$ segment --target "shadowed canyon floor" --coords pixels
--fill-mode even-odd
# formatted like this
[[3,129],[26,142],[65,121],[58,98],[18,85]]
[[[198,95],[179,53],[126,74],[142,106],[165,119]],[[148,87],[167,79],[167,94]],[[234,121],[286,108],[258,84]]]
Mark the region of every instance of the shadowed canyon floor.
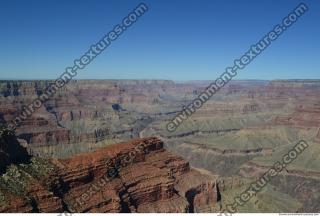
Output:
[[[61,89],[30,117],[23,121],[15,132],[17,139],[12,135],[4,133],[1,139],[1,146],[16,145],[11,149],[5,148],[0,152],[5,160],[1,161],[0,198],[2,212],[60,212],[73,210],[77,212],[217,212],[224,208],[252,182],[260,176],[295,145],[301,139],[306,140],[310,146],[299,157],[277,176],[259,193],[237,210],[241,212],[319,212],[320,194],[320,80],[238,81],[233,81],[223,88],[174,132],[168,132],[164,126],[208,85],[209,81],[198,81],[178,83],[161,80],[80,80],[70,82],[67,86]],[[0,81],[0,122],[4,124],[14,119],[20,112],[49,86],[52,81]],[[74,207],[75,200],[88,190],[102,178],[112,167],[105,165],[107,160],[120,158],[130,152],[141,142],[146,143],[150,151],[136,154],[134,158],[128,165],[121,168],[115,177],[102,189],[90,196],[85,204]],[[15,176],[19,176],[20,181],[14,181]]]

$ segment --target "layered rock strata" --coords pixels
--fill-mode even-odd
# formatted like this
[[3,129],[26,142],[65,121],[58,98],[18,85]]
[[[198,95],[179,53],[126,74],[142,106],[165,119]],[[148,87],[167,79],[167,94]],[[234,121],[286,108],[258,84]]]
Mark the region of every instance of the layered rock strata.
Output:
[[[218,210],[218,192],[214,178],[205,178],[198,172],[190,169],[189,164],[180,157],[174,155],[164,149],[162,141],[157,138],[135,139],[129,142],[112,145],[98,150],[94,152],[77,155],[67,159],[53,159],[49,162],[55,168],[42,178],[38,179],[31,175],[24,193],[25,197],[15,195],[12,191],[6,190],[5,195],[6,205],[0,208],[0,212],[60,212],[64,211],[73,212],[189,212],[194,210],[201,211],[211,211],[213,206]],[[180,192],[177,189],[184,178],[192,178],[197,179],[197,183],[192,185],[184,185]],[[195,191],[191,200],[189,191]]]

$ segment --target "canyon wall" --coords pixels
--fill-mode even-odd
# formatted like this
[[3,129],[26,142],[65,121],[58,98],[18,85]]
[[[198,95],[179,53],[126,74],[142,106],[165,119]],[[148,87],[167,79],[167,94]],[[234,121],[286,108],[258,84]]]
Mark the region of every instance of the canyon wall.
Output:
[[[174,155],[163,149],[163,142],[157,138],[136,139],[126,143],[121,143],[103,148],[91,153],[86,153],[63,159],[53,159],[48,162],[37,162],[33,161],[28,169],[21,165],[14,168],[15,175],[10,175],[12,168],[0,180],[0,195],[4,195],[0,209],[0,212],[60,212],[64,211],[75,212],[181,212],[219,210],[218,198],[219,194],[217,187],[216,180],[189,168],[189,164],[180,157]],[[17,176],[28,175],[25,185],[21,189],[17,184],[15,190],[5,186],[10,178]],[[36,175],[32,169],[46,170],[46,174],[40,177]],[[189,183],[183,182],[186,177],[194,180]]]

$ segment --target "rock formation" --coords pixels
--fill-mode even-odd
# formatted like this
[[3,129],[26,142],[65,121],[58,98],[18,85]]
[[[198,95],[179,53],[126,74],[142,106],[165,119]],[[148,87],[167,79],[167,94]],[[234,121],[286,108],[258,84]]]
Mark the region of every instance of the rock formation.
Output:
[[[101,148],[94,152],[77,155],[64,159],[53,159],[49,162],[33,162],[33,166],[41,170],[46,169],[46,174],[39,177],[30,169],[23,169],[19,166],[5,174],[9,178],[16,175],[26,175],[26,180],[23,188],[9,189],[2,185],[7,183],[7,178],[1,179],[0,191],[4,196],[4,204],[0,208],[0,212],[60,212],[64,211],[75,212],[188,212],[192,209],[205,212],[212,208],[218,209],[218,201],[219,193],[213,178],[201,178],[202,174],[190,169],[189,164],[181,158],[170,153],[163,149],[163,142],[157,138],[145,138]],[[182,196],[177,189],[182,186],[180,181],[186,177],[195,179],[199,182],[194,185],[183,185],[183,191],[195,191],[193,195],[187,192]]]
[[[268,212],[272,211],[289,212],[301,211],[316,212],[319,199],[315,194],[319,192],[320,116],[320,80],[231,81],[221,89],[174,132],[167,132],[166,124],[204,90],[210,81],[175,82],[162,80],[74,80],[47,99],[39,109],[20,123],[16,131],[15,147],[18,142],[34,156],[31,161],[19,166],[22,161],[15,161],[8,148],[1,155],[2,172],[6,171],[0,179],[0,197],[1,211],[38,212],[58,212],[63,211],[88,212],[215,212],[224,207],[226,198],[231,199],[244,188],[246,183],[257,177],[263,167],[267,169],[296,143],[303,138],[310,146],[293,164],[287,167],[277,181],[273,182],[246,207],[238,210],[242,212]],[[9,123],[26,110],[32,101],[46,91],[53,81],[0,81],[0,123]],[[156,136],[165,142],[165,151],[162,142],[154,138],[146,138]],[[137,148],[140,142],[146,145],[142,148]],[[144,136],[146,140],[134,140]],[[23,176],[14,181],[16,175]],[[98,185],[104,184],[102,191]]]

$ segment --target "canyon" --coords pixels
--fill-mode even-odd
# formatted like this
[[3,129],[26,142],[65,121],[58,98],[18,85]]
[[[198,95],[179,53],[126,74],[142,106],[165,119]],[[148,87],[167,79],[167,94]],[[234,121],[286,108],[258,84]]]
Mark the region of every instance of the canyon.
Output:
[[[117,144],[102,148],[94,152],[81,154],[65,159],[52,159],[44,160],[36,157],[30,163],[11,166],[6,174],[1,178],[0,191],[2,196],[0,212],[61,212],[65,211],[74,212],[204,212],[210,210],[219,210],[219,198],[218,179],[201,173],[190,168],[189,164],[181,158],[170,153],[163,148],[163,142],[157,138],[148,138],[144,139],[136,139],[129,142]],[[120,166],[110,165],[108,161],[120,162],[126,154],[131,156],[128,161]],[[113,177],[107,175],[114,169],[116,173]],[[135,147],[142,145],[141,151],[137,151]],[[192,181],[183,181],[191,177]]]
[[[320,80],[284,80],[264,81],[254,80],[232,81],[224,87],[196,112],[173,132],[166,131],[166,124],[205,89],[211,81],[176,82],[164,80],[73,80],[51,97],[31,116],[20,122],[14,133],[1,128],[0,189],[0,212],[211,212],[221,212],[236,197],[302,139],[310,145],[297,159],[290,164],[260,192],[243,206],[239,207],[238,212],[319,212],[320,195],[320,157]],[[30,103],[44,92],[52,84],[51,80],[19,81],[0,81],[0,124],[5,125],[14,120]],[[107,181],[103,180],[116,165],[115,177]],[[129,156],[128,163],[115,162]],[[142,144],[144,148],[137,151],[136,147]],[[76,201],[79,196],[87,201]],[[15,181],[15,176],[19,176],[20,181]],[[104,187],[98,187],[102,180]]]

